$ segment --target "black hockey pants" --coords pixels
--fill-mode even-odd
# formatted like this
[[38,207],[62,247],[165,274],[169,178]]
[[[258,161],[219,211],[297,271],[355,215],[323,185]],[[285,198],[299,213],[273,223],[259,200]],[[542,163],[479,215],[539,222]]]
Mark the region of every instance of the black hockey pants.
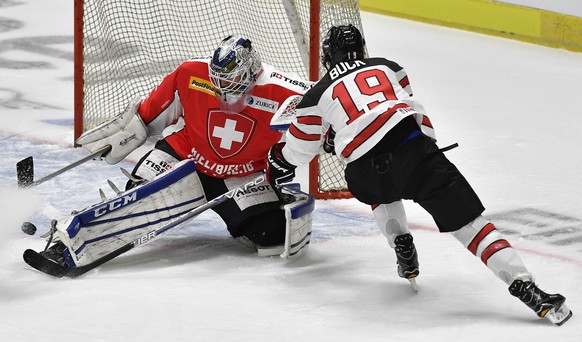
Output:
[[379,148],[375,148],[365,155],[353,162],[349,163],[345,171],[345,175],[349,190],[360,201],[367,204],[387,204],[402,199],[409,199],[415,201],[431,214],[441,232],[455,231],[472,221],[484,211],[482,203],[467,181],[456,167],[446,157],[434,142],[425,135],[412,133],[413,138],[409,139],[399,140],[402,136],[411,137],[410,129],[417,129],[405,124],[399,124],[387,135],[383,141],[388,143]]

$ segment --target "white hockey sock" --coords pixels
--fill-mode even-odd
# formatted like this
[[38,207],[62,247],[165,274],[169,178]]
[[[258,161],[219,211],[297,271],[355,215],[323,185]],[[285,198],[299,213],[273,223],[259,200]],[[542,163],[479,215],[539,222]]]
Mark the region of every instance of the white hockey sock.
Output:
[[392,248],[396,247],[394,241],[397,236],[411,232],[410,231],[406,219],[406,215],[402,201],[397,201],[389,204],[383,204],[379,205],[373,209],[373,214],[380,229],[386,238]]
[[452,233],[469,251],[482,260],[482,261],[494,274],[508,285],[517,279],[528,281],[533,281],[533,276],[527,269],[519,256],[511,245],[495,227],[494,225],[481,216],[478,216],[475,220],[458,230]]

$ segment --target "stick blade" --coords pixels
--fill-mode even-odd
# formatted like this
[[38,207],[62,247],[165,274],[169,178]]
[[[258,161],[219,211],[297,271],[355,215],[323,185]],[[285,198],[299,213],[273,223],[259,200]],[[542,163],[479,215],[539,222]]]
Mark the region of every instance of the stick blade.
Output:
[[301,101],[304,96],[298,95],[292,95],[285,100],[273,116],[270,123],[270,128],[274,130],[281,131],[286,131],[289,127],[293,120],[297,116],[296,111],[296,107]]
[[34,174],[33,158],[34,157],[30,156],[20,161],[16,164],[17,176],[18,186],[21,188],[25,188],[30,186],[33,184]]
[[54,277],[62,278],[68,276],[71,269],[67,267],[60,265],[48,259],[37,252],[28,248],[23,254],[23,258],[26,263],[37,270]]

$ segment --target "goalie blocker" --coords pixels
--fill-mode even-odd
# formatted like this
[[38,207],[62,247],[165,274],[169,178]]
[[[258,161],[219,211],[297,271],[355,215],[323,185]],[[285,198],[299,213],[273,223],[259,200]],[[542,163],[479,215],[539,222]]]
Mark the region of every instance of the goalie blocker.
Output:
[[[206,203],[205,195],[193,161],[186,160],[179,163],[170,171],[160,174],[152,180],[129,190],[120,193],[115,197],[92,206],[74,214],[63,222],[56,225],[57,242],[65,245],[64,256],[66,264],[70,267],[78,267],[90,264],[129,243],[143,244],[163,233],[184,225],[167,225],[168,222]],[[292,185],[280,189],[293,201],[282,206],[287,219],[284,245],[265,248],[252,244],[261,256],[279,255],[284,259],[295,259],[301,257],[307,250],[311,235],[311,215],[314,208],[314,201],[311,196],[300,191],[298,187]],[[253,193],[253,187],[265,186],[262,182],[251,187],[244,193]]]

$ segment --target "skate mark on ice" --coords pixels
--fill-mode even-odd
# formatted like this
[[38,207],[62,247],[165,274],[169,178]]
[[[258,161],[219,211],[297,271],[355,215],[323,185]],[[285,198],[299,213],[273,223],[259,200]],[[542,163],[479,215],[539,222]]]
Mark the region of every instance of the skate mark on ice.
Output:
[[498,229],[508,235],[513,235],[527,240],[540,242],[557,246],[566,246],[575,248],[578,252],[582,252],[582,220],[574,217],[533,208],[521,208],[518,209],[487,215],[487,218],[494,222]]

